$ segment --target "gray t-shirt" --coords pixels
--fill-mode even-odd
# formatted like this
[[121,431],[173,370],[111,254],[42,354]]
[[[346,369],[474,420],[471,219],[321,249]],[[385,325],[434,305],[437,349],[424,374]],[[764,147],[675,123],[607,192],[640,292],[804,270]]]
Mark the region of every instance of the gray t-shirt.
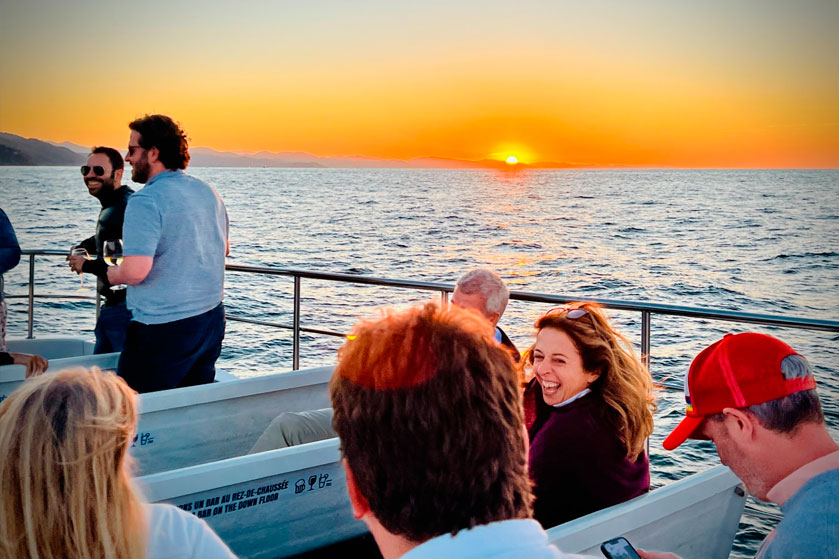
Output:
[[129,199],[123,224],[124,256],[151,256],[155,259],[148,275],[139,285],[128,287],[127,304],[135,321],[147,324],[161,324],[196,316],[214,308],[222,301],[226,246],[229,228],[227,212],[221,199],[214,189],[202,181],[179,171],[163,171],[151,178],[143,189],[137,192]]

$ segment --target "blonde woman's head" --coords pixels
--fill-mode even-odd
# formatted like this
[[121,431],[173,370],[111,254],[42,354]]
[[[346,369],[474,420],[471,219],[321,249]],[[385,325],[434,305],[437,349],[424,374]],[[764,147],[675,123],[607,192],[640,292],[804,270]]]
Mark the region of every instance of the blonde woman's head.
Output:
[[135,393],[117,375],[94,368],[68,370],[29,379],[0,406],[0,491],[4,495],[0,511],[0,549],[9,557],[41,558],[65,556],[87,559],[96,557],[139,558],[144,554],[144,523],[140,502],[131,486],[126,453],[136,426]]

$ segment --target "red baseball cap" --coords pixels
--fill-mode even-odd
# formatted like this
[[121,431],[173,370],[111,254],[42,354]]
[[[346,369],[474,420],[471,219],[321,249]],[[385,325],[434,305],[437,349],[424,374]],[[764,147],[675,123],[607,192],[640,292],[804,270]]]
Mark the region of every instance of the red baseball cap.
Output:
[[663,448],[673,450],[688,438],[699,438],[693,436],[706,416],[716,414],[727,408],[742,408],[777,399],[801,391],[816,388],[815,381],[807,361],[786,344],[774,337],[757,333],[728,334],[721,340],[704,349],[693,361],[685,380],[686,416],[663,442]]

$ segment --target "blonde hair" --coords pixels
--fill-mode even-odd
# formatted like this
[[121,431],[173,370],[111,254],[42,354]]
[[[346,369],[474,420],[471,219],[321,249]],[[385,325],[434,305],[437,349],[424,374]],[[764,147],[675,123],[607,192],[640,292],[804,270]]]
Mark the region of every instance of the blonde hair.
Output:
[[[602,307],[596,303],[578,302],[545,313],[533,324],[537,329],[552,328],[565,332],[573,341],[576,348],[580,353],[584,370],[599,375],[590,387],[593,392],[601,397],[612,412],[620,440],[624,445],[629,459],[634,462],[644,450],[645,441],[653,431],[653,413],[657,407],[653,395],[653,383],[648,369],[642,364],[629,340],[612,328]],[[520,367],[532,365],[534,344],[523,355]],[[588,313],[569,319],[567,310],[582,309]]]
[[0,538],[0,556],[33,559],[64,557],[79,559],[142,559],[145,555],[145,524],[143,508],[131,485],[128,469],[126,451],[136,426],[135,394],[120,377],[94,369],[73,369],[32,378],[15,391],[0,406]]

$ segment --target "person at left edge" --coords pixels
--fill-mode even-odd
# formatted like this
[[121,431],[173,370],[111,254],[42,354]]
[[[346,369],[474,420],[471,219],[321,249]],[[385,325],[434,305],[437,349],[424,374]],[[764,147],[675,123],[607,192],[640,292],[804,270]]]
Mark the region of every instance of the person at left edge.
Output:
[[5,365],[18,364],[26,367],[26,378],[43,373],[48,368],[48,360],[39,355],[11,352],[7,352],[5,339],[6,335],[6,308],[4,298],[4,280],[3,275],[19,263],[21,255],[21,250],[15,232],[9,219],[5,213],[0,207],[0,366]]
[[117,150],[109,147],[100,146],[93,148],[88,158],[87,164],[81,167],[84,182],[90,194],[98,199],[101,206],[94,235],[84,240],[77,246],[86,250],[90,257],[68,255],[67,260],[71,269],[78,273],[89,273],[97,276],[97,292],[106,300],[100,311],[95,328],[96,343],[94,349],[95,354],[123,351],[127,328],[131,320],[131,314],[126,305],[126,294],[124,289],[112,290],[107,278],[107,266],[103,257],[103,245],[106,240],[114,240],[123,238],[123,220],[128,199],[134,191],[127,186],[121,184],[124,168],[123,158]]
[[124,221],[124,259],[121,265],[109,267],[108,278],[111,284],[127,284],[127,305],[133,316],[118,366],[118,374],[140,393],[213,382],[215,375],[215,363],[220,353],[226,325],[222,300],[225,257],[229,250],[228,240],[229,222],[224,204],[214,189],[202,181],[184,173],[190,159],[187,137],[180,125],[166,115],[147,115],[130,123],[130,136],[126,161],[132,165],[132,181],[146,185],[129,198]]

